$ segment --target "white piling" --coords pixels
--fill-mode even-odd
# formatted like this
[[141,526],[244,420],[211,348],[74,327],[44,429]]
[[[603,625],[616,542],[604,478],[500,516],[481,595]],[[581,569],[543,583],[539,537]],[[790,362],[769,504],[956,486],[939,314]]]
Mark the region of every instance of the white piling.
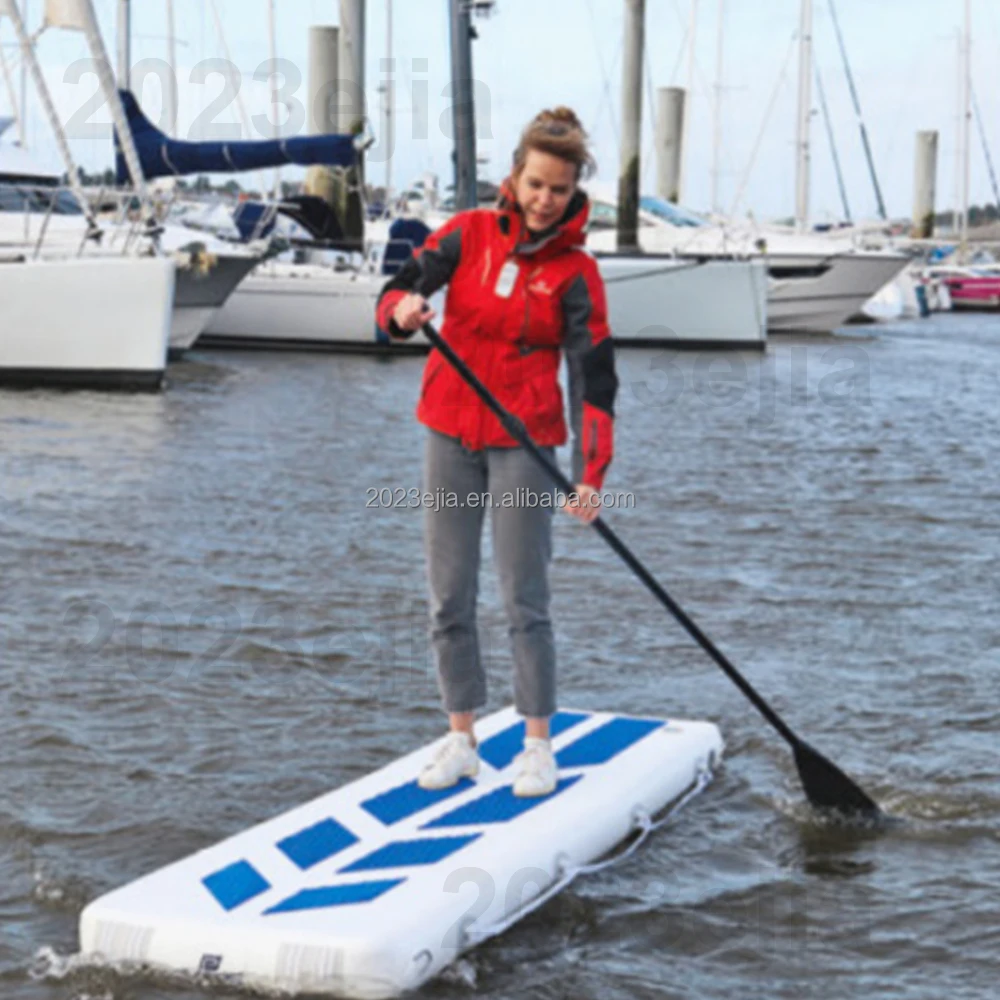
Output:
[[645,4],[644,0],[625,0],[625,20],[622,89],[623,110],[620,149],[620,164],[618,202],[617,246],[619,250],[635,250],[638,246],[638,213],[640,170],[641,121]]
[[925,239],[933,237],[935,205],[938,144],[939,134],[934,130],[916,132],[916,141],[913,220],[911,234],[913,238]]
[[338,131],[336,118],[338,95],[339,28],[334,26],[314,25],[309,30],[308,97],[308,126],[310,134],[330,134]]
[[658,106],[656,123],[655,149],[657,161],[657,193],[660,198],[673,203],[678,203],[680,194],[681,170],[683,154],[683,144],[686,92],[683,88],[664,87],[658,89]]

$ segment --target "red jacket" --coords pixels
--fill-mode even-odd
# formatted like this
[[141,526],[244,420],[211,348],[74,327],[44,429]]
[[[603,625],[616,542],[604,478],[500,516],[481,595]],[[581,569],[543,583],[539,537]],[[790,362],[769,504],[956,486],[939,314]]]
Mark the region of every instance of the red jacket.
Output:
[[[415,291],[428,298],[446,283],[448,288],[441,334],[506,408],[522,420],[536,444],[558,446],[568,440],[563,398],[558,379],[561,351],[567,358],[571,417],[574,429],[573,479],[600,489],[613,452],[613,409],[617,385],[603,283],[595,260],[582,249],[589,206],[584,192],[576,191],[561,222],[546,233],[531,238],[507,186],[497,209],[477,209],[459,213],[433,234],[382,290],[377,310],[378,325],[396,336],[406,336],[391,319],[394,309],[404,294]],[[438,351],[432,351],[425,368],[416,417],[426,426],[460,440],[469,450],[517,445],[500,423]]]

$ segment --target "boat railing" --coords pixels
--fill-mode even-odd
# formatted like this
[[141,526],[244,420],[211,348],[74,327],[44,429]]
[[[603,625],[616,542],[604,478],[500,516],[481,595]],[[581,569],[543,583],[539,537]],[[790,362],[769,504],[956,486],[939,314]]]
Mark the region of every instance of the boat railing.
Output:
[[[52,218],[57,215],[79,217],[83,230],[73,256],[81,257],[89,250],[99,248],[104,256],[117,250],[123,257],[147,248],[136,249],[146,239],[151,252],[160,253],[156,238],[160,231],[159,223],[169,210],[171,200],[158,203],[153,218],[144,215],[133,191],[105,187],[85,192],[89,203],[81,207],[75,193],[68,186],[23,182],[2,182],[0,192],[8,194],[7,203],[17,204],[17,208],[7,208],[7,212],[23,214],[25,221],[25,247],[34,261],[40,258],[50,237]],[[32,220],[38,220],[37,234],[32,235]]]

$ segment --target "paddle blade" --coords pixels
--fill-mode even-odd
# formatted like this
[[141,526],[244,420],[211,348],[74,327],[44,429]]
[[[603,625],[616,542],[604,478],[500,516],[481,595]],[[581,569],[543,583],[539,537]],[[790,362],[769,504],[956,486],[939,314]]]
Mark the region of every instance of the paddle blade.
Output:
[[834,764],[807,744],[800,741],[794,744],[794,757],[806,795],[812,805],[820,809],[834,810],[850,818],[876,819],[881,816],[881,809],[859,786]]

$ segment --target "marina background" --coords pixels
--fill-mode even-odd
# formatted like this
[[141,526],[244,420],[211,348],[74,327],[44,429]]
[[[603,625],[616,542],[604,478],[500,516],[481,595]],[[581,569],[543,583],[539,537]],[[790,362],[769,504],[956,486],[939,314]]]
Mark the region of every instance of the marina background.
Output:
[[[617,179],[622,29],[621,4],[589,0],[532,4],[525,0],[504,0],[493,17],[476,22],[480,37],[474,48],[474,75],[490,99],[477,105],[479,152],[490,159],[481,176],[500,181],[522,125],[543,107],[567,102],[593,134],[602,180]],[[958,36],[962,22],[961,4],[927,0],[837,0],[837,8],[891,217],[908,216],[912,207],[913,133],[920,129],[940,129],[938,207],[951,208],[957,200],[955,172],[958,87]],[[789,217],[794,213],[797,0],[727,0],[722,80],[723,122],[721,208],[728,213],[759,133],[760,147],[737,216],[751,211],[757,219]],[[452,139],[447,5],[397,2],[393,5],[398,125],[392,170],[398,187],[432,169],[450,181]],[[50,32],[38,51],[63,122],[73,122],[72,149],[87,171],[101,171],[110,164],[110,120],[106,106],[91,116],[94,138],[80,138],[84,107],[97,89],[82,38],[74,33]],[[208,4],[176,0],[178,30],[179,136],[196,140],[211,138],[205,121],[232,126],[239,121],[232,99],[218,115],[202,113],[223,92],[223,76],[211,72],[198,84],[191,70],[223,57]],[[814,55],[821,72],[855,217],[875,218],[875,202],[826,2],[815,3]],[[716,96],[717,0],[699,0],[694,83],[690,109],[689,184],[682,201],[693,209],[711,210],[712,104]],[[648,0],[643,190],[654,189],[651,92],[662,85],[688,86],[688,0]],[[241,95],[253,117],[270,114],[267,84],[252,78],[267,59],[266,4],[248,5],[241,0],[217,0],[233,58],[243,76]],[[1000,70],[990,53],[1000,49],[1000,8],[989,0],[973,0],[973,86],[987,126],[1000,119]],[[276,20],[278,58],[289,60],[301,76],[295,100],[307,100],[308,25],[336,22],[336,2],[297,0],[281,5]],[[815,221],[839,219],[842,214],[829,147],[818,114],[813,124],[812,207]],[[382,136],[378,87],[384,79],[385,4],[373,1],[367,13],[366,96],[375,134]],[[167,59],[163,4],[135,4],[132,54],[135,62]],[[32,94],[29,133],[34,147],[56,168],[60,161]],[[976,142],[972,159],[971,203],[992,202],[988,175]],[[164,108],[159,84],[150,76],[139,98],[155,122]],[[95,3],[106,39],[115,38],[115,0]],[[370,180],[381,184],[384,160],[381,143],[368,153]],[[539,73],[511,72],[514,66],[539,66]],[[426,72],[414,66],[413,59],[426,60]]]

